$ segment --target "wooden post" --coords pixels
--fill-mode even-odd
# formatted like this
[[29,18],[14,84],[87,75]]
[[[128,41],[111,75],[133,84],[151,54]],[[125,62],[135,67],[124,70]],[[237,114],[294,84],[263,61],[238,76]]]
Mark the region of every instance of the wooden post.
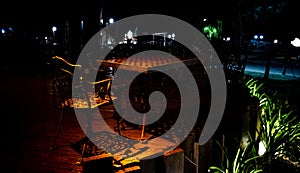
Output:
[[164,153],[165,161],[166,173],[184,173],[184,153],[182,149],[178,148],[177,148],[165,154]]
[[142,173],[156,173],[156,168],[155,159],[156,158],[152,159],[141,160],[141,165]]
[[213,141],[211,138],[207,143],[201,146],[199,146],[199,159],[198,164],[199,162],[198,171],[200,171],[195,173],[207,173],[209,167],[212,163],[212,151]]
[[196,173],[200,172],[199,171],[199,144],[195,142],[194,143],[194,162],[196,165]]
[[140,165],[141,169],[141,173],[166,173],[165,169],[164,160],[164,156],[160,156],[158,157],[157,157],[149,159],[142,160],[140,161],[141,163]]

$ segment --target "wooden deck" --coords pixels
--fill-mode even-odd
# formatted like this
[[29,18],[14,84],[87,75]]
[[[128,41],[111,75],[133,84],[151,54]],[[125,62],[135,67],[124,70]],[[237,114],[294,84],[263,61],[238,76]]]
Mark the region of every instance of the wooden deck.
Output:
[[[80,156],[79,152],[75,151],[72,144],[82,139],[85,135],[79,124],[73,111],[67,112],[63,121],[62,128],[56,142],[54,149],[50,151],[50,147],[55,136],[60,114],[60,109],[56,105],[50,78],[47,74],[41,73],[35,71],[29,72],[24,69],[19,69],[14,72],[10,69],[2,73],[1,94],[3,101],[1,108],[2,112],[1,141],[2,153],[0,159],[1,172],[24,173],[79,173],[83,172],[83,165],[79,165],[75,164]],[[107,111],[105,116],[108,116],[110,125],[113,126],[117,123],[112,117],[111,105],[108,105],[102,109]],[[128,137],[137,138],[140,136],[140,128],[126,131]],[[123,130],[121,135],[126,135]]]
[[[73,111],[67,112],[61,128],[54,150],[50,150],[51,145],[56,133],[60,114],[60,110],[55,101],[52,85],[46,65],[41,68],[35,68],[41,64],[30,65],[21,63],[17,66],[8,63],[8,67],[2,67],[4,63],[0,65],[1,78],[0,91],[2,101],[1,108],[1,113],[2,117],[0,129],[1,134],[0,142],[2,151],[0,159],[0,172],[19,173],[85,173],[83,166],[75,164],[81,154],[74,149],[72,144],[82,139],[85,135],[78,122]],[[170,129],[174,122],[159,122],[159,125],[150,126],[146,131],[146,137],[153,135],[158,136],[165,133],[166,130]],[[191,136],[189,141],[185,140],[181,145],[183,148],[186,156],[191,156],[195,136]],[[138,139],[141,134],[141,129],[128,129],[121,131],[121,134],[130,138]],[[111,105],[105,105],[102,110],[106,110],[107,121],[111,127],[116,124],[116,120],[111,118],[113,113]],[[194,169],[193,166],[185,165],[185,169],[190,170]],[[201,109],[201,114],[207,113],[207,109]],[[209,98],[200,101],[205,105]],[[169,115],[176,115],[176,110]],[[194,130],[201,131],[201,126]],[[163,165],[162,168],[158,168],[163,173]],[[159,164],[165,163],[160,160]],[[189,161],[185,160],[185,164]],[[123,171],[115,171],[119,173]],[[133,165],[132,169],[136,168]]]
[[54,138],[59,117],[59,110],[55,105],[48,79],[46,75],[34,74],[26,72],[22,73],[7,71],[2,78],[1,87],[1,95],[4,103],[1,107],[2,111],[1,130],[1,145],[2,153],[0,158],[1,172],[24,173],[55,173],[82,172],[82,166],[73,164],[80,155],[70,147],[70,144],[82,138],[84,134],[72,112],[68,113],[63,123],[62,130],[58,138],[56,146],[61,146],[51,151],[50,149],[51,143]]

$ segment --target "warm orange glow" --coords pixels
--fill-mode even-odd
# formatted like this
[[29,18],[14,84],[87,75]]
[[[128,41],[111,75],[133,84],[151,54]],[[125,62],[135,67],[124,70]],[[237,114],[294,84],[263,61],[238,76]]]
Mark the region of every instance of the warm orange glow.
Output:
[[81,67],[81,65],[77,64],[72,64],[67,61],[63,58],[58,56],[55,56],[51,58],[56,59],[57,59],[61,60],[70,66],[79,67]]

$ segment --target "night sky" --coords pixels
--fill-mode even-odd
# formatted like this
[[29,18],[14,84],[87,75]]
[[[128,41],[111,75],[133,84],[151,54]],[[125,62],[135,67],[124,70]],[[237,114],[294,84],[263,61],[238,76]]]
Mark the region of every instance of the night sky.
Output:
[[[20,32],[51,32],[50,28],[54,25],[64,25],[66,18],[75,22],[83,18],[87,20],[87,24],[92,31],[97,30],[96,26],[99,21],[99,15],[102,8],[103,10],[103,18],[107,18],[112,17],[117,20],[130,16],[140,14],[155,13],[169,15],[184,20],[193,25],[197,25],[204,18],[222,19],[225,30],[234,32],[233,23],[237,16],[237,0],[227,1],[200,1],[196,3],[192,1],[165,2],[159,1],[97,1],[93,2],[89,1],[62,1],[55,0],[51,1],[42,1],[32,2],[26,1],[20,2],[10,1],[6,2],[0,6],[0,27],[7,27],[11,26]],[[249,14],[241,17],[245,21],[244,26],[249,35],[255,32],[261,32],[294,36],[300,33],[300,28],[298,22],[299,17],[296,0],[276,0],[272,1],[262,0],[243,0],[240,9],[243,13]],[[254,17],[253,7],[262,4],[274,3],[272,2],[287,2],[280,14],[272,15],[268,18],[260,17],[254,21]]]
[[[56,1],[39,1],[31,3],[27,1],[25,2],[8,2],[8,4],[1,6],[0,15],[1,15],[0,22],[3,23],[19,23],[25,25],[31,25],[37,23],[49,23],[58,20],[67,16],[75,17],[76,16],[88,16],[99,15],[101,8],[103,8],[103,16],[113,16],[120,19],[132,15],[150,13],[157,13],[169,15],[189,20],[197,16],[206,14],[209,15],[218,15],[227,9],[230,14],[233,8],[230,3],[221,1],[222,3],[218,2],[218,5],[212,1],[201,1],[196,4],[193,2],[184,1],[164,3],[157,1],[134,2],[134,1],[129,2],[119,1],[97,1],[93,2],[87,1],[73,1],[68,3],[68,1]],[[219,6],[222,6],[221,10]]]

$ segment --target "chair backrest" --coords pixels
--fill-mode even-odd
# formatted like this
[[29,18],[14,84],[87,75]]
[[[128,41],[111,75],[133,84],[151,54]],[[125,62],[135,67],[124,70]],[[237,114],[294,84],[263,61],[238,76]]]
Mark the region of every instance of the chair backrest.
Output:
[[[84,81],[84,73],[85,69],[81,65],[77,64],[73,64],[61,57],[55,56],[51,58],[53,59],[52,66],[52,73],[54,85],[57,91],[59,102],[65,106],[69,106],[74,103],[68,103],[74,101],[71,99],[79,99],[83,100],[87,103],[88,107],[91,107],[92,102],[99,102],[94,100],[98,98],[101,100],[111,101],[110,90],[111,78],[106,78],[99,81],[91,82],[93,81]],[[79,71],[82,71],[82,75],[78,77],[83,81],[77,86],[72,86],[72,81],[74,77],[73,73],[75,68],[79,68]]]
[[60,104],[71,105],[70,103],[66,103],[66,101],[71,101],[72,95],[72,86],[73,74],[75,67],[81,68],[81,65],[76,64],[72,64],[65,59],[61,57],[57,56],[53,56],[55,57],[52,57],[51,66],[51,73],[54,87],[56,92],[55,93],[57,97],[59,105]]

